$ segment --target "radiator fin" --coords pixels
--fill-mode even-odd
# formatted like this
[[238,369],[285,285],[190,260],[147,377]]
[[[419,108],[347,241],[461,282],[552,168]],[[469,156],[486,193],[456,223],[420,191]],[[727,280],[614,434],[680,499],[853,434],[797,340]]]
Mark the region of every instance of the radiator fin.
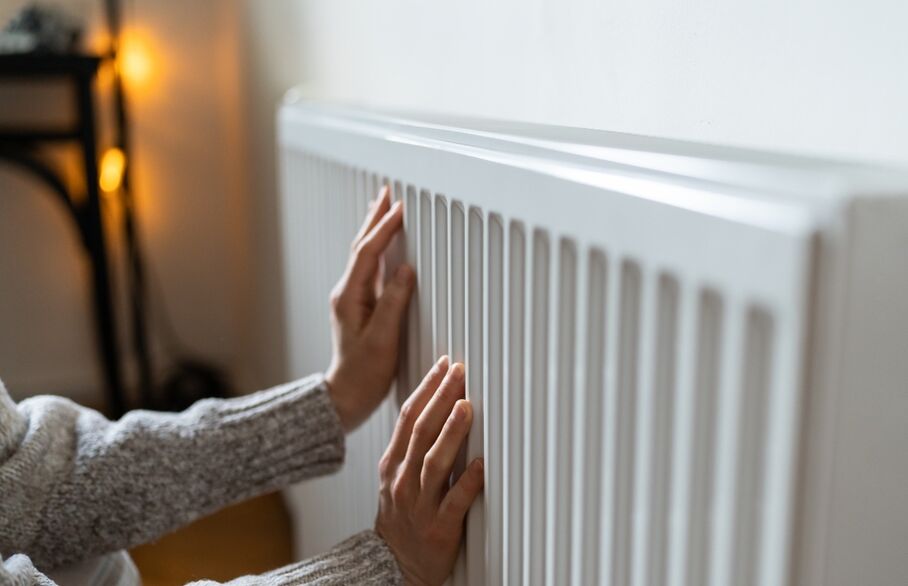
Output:
[[484,425],[486,476],[489,489],[485,491],[488,550],[502,552],[502,556],[488,556],[488,568],[485,579],[488,584],[502,584],[504,580],[504,566],[506,562],[506,550],[504,536],[504,511],[505,495],[503,491],[504,475],[506,468],[504,441],[504,356],[504,328],[503,324],[505,285],[504,227],[500,216],[494,214],[489,217],[488,232],[487,311],[485,321],[488,333],[484,406],[485,410]]
[[526,471],[524,513],[524,529],[526,542],[524,555],[526,565],[525,582],[543,584],[545,577],[545,549],[547,515],[545,498],[547,453],[545,440],[547,436],[547,390],[549,319],[549,265],[550,261],[549,238],[545,232],[536,229],[533,234],[531,270],[531,310],[528,327],[531,337],[531,353],[528,361],[529,379],[529,396],[525,401],[527,413],[524,429],[526,450],[524,459]]
[[507,461],[507,472],[504,476],[502,491],[506,496],[506,520],[504,541],[509,545],[504,551],[507,561],[507,583],[522,584],[524,573],[523,525],[524,515],[524,476],[525,418],[524,414],[525,396],[527,337],[526,323],[527,297],[526,259],[527,251],[525,228],[518,222],[511,222],[508,243],[507,313],[507,361],[504,408],[504,427],[507,439],[507,446],[504,456]]

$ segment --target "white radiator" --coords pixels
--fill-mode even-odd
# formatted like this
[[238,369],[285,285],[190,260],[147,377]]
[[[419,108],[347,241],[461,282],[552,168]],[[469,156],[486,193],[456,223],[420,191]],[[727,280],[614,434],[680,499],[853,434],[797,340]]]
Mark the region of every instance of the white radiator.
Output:
[[468,516],[465,552],[454,583],[643,586],[903,585],[908,573],[908,197],[908,175],[858,166],[573,129],[379,114],[288,99],[279,114],[283,232],[290,359],[294,376],[325,369],[329,360],[328,292],[343,270],[351,238],[382,183],[405,202],[405,239],[390,256],[391,265],[405,258],[418,270],[418,289],[411,307],[397,393],[350,439],[344,471],[292,489],[300,555],[313,555],[374,522],[378,489],[376,464],[391,434],[398,403],[442,352],[465,362],[475,415],[467,456],[485,456],[486,492]]

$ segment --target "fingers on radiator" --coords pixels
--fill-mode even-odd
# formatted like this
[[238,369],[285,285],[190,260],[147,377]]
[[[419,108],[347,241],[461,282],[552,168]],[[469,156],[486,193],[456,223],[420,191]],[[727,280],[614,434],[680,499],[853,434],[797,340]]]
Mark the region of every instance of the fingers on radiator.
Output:
[[368,326],[368,335],[374,337],[377,344],[385,345],[396,344],[399,338],[400,329],[404,313],[406,311],[415,282],[415,275],[412,268],[407,265],[401,265],[396,272],[395,277],[385,286],[377,305],[372,320]]
[[369,233],[388,210],[390,206],[390,190],[387,186],[383,186],[375,200],[370,205],[370,210],[363,222],[351,245],[351,249],[355,250],[361,240]]
[[447,418],[437,439],[426,455],[422,470],[421,482],[424,493],[437,503],[446,491],[453,467],[461,447],[469,431],[472,421],[472,408],[469,402],[461,399],[457,401]]
[[482,459],[478,458],[472,461],[445,496],[439,508],[438,522],[453,529],[461,526],[465,516],[470,507],[483,488],[484,480],[484,464]]
[[447,356],[442,356],[424,378],[416,389],[402,406],[391,440],[383,458],[383,462],[387,459],[387,464],[396,467],[406,456],[413,428],[418,418],[429,401],[442,382],[449,368],[449,360]]

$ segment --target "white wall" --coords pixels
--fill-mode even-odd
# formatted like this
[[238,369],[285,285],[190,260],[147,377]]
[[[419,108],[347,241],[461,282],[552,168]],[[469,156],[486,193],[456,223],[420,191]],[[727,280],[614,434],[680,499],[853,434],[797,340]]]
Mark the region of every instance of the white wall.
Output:
[[313,0],[300,2],[301,72],[307,72],[312,90],[326,97],[405,107],[587,127],[836,156],[908,161],[908,38],[903,27],[908,20],[908,4],[902,0],[701,0],[689,3],[672,0],[462,0],[458,2]]

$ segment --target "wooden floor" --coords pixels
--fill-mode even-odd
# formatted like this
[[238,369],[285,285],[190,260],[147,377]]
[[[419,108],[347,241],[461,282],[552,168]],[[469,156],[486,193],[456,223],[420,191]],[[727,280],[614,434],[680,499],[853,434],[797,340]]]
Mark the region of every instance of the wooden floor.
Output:
[[153,543],[136,548],[130,552],[140,572],[144,586],[181,586],[192,580],[207,579],[226,581],[242,575],[259,573],[285,565],[292,561],[292,533],[290,516],[279,492],[261,497],[230,507],[192,524]]

